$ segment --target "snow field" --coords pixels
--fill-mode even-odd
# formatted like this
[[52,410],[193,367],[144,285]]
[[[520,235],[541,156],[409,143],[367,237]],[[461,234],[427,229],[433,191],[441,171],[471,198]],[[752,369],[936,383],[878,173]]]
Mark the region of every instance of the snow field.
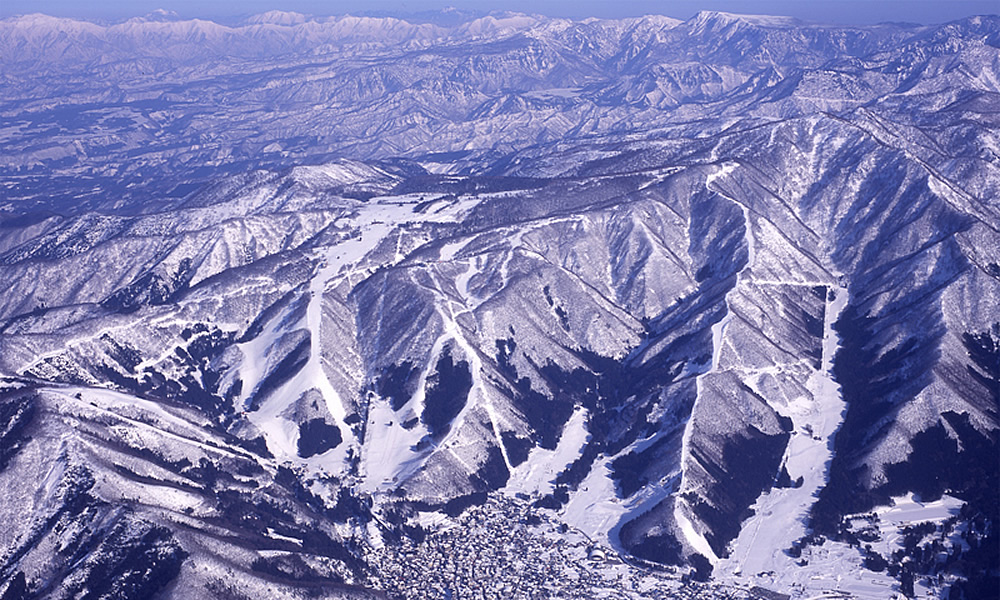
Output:
[[832,327],[847,303],[848,291],[838,288],[833,299],[827,298],[821,367],[808,378],[807,385],[812,397],[800,397],[788,405],[774,405],[775,410],[792,420],[794,429],[783,460],[792,480],[802,476],[803,481],[801,487],[775,488],[761,495],[752,508],[755,514],[743,524],[740,534],[731,544],[730,556],[720,564],[720,572],[732,575],[749,575],[769,571],[786,571],[795,569],[794,560],[784,552],[796,540],[807,534],[806,525],[809,513],[819,491],[826,484],[829,463],[832,458],[832,439],[842,420],[842,415],[846,407],[840,395],[839,387],[832,377],[831,369],[839,338]]

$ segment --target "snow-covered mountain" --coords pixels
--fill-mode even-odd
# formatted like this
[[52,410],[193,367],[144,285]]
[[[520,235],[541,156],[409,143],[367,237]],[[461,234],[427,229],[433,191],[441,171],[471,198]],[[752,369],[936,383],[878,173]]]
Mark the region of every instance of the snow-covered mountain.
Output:
[[685,22],[664,18],[574,21],[503,13],[451,25],[271,12],[228,26],[158,13],[109,26],[35,15],[1,20],[0,282],[0,515],[0,598],[41,597],[485,597],[776,597],[810,597],[832,590],[863,599],[916,594],[976,598],[996,584],[1000,371],[1000,17],[978,17],[939,26],[827,27],[781,18],[702,13]]

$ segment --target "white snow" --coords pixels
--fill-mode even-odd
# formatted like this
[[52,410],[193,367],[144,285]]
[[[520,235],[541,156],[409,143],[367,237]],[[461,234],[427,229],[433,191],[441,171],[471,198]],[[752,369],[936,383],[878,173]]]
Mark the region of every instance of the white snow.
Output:
[[946,495],[935,501],[929,502],[923,502],[911,493],[904,496],[892,498],[892,506],[877,507],[874,512],[879,516],[880,540],[872,544],[874,550],[880,552],[883,556],[887,556],[897,549],[902,547],[903,536],[900,531],[904,526],[926,522],[932,522],[938,524],[958,514],[964,502],[956,498]]
[[[212,454],[234,455],[231,451],[213,444],[208,444],[195,437],[187,437],[182,433],[195,433],[199,430],[183,419],[171,413],[159,403],[115,391],[96,388],[70,386],[63,388],[48,390],[54,394],[60,396],[65,404],[86,404],[89,410],[96,410],[110,415],[126,423],[137,432],[146,431],[153,431],[159,436],[174,440],[185,445],[192,445]],[[132,418],[130,413],[143,418]],[[129,409],[140,409],[135,411]]]
[[[812,397],[802,397],[784,406],[775,404],[774,408],[793,421],[794,431],[783,459],[792,479],[802,476],[804,484],[800,488],[774,489],[761,495],[753,507],[756,514],[745,522],[738,537],[730,544],[730,555],[716,565],[715,576],[723,581],[761,586],[800,598],[816,599],[837,598],[877,599],[900,598],[897,581],[884,572],[878,573],[863,569],[861,552],[845,543],[828,540],[821,544],[804,547],[800,559],[794,559],[783,552],[807,533],[806,525],[809,512],[819,491],[826,482],[832,453],[832,439],[841,423],[845,405],[831,373],[833,358],[839,345],[839,337],[831,327],[847,304],[847,289],[835,289],[835,299],[827,299],[821,368],[813,372],[806,385]],[[871,545],[883,556],[890,556],[902,541],[901,528],[909,524],[925,521],[940,522],[955,514],[963,503],[947,496],[935,502],[921,503],[911,496],[894,499],[894,506],[877,508],[881,539]]]
[[685,539],[691,546],[694,550],[707,558],[711,564],[715,565],[719,562],[719,558],[715,554],[704,535],[697,531],[684,512],[685,501],[678,497],[675,502],[674,517]]
[[[688,508],[687,502],[678,495],[674,505],[674,519],[689,546],[704,556],[714,565],[720,561],[704,537],[696,528],[685,513]],[[721,320],[711,327],[713,348],[711,368],[709,372],[719,371],[723,347],[726,342],[725,334],[733,314],[729,306],[728,294],[725,299],[726,313]],[[737,276],[738,285],[752,267],[755,257],[754,244],[748,210],[741,204],[737,203],[743,211],[745,221],[748,250],[748,261],[744,268]],[[689,419],[682,438],[681,461],[682,468],[691,463],[690,446],[694,423]],[[718,179],[728,176],[738,165],[734,162],[727,162],[706,177],[705,186],[710,189]],[[698,401],[702,394],[702,378],[698,377],[696,383],[698,391],[692,413],[694,414]],[[691,491],[689,486],[696,485],[682,477],[680,492]]]
[[[591,540],[607,544],[618,552],[625,553],[618,538],[618,533],[623,524],[630,520],[630,516],[637,516],[646,512],[662,502],[675,490],[678,477],[676,473],[669,475],[655,485],[649,485],[627,499],[619,499],[612,477],[610,464],[616,458],[603,456],[596,460],[590,472],[576,490],[570,494],[570,499],[560,513],[561,520],[587,536]],[[633,444],[617,456],[633,451],[637,445]]]
[[439,346],[444,346],[443,342],[454,341],[468,362],[472,380],[472,387],[469,392],[466,404],[454,420],[454,424],[442,443],[442,446],[461,429],[461,425],[469,413],[477,406],[481,406],[486,410],[496,441],[508,470],[512,468],[506,447],[502,442],[501,433],[501,419],[492,403],[491,396],[488,392],[482,375],[483,371],[482,361],[476,349],[470,344],[458,323],[458,319],[461,314],[468,312],[472,309],[463,304],[457,314],[450,302],[447,306],[447,314],[439,304],[436,309],[442,318],[444,325],[444,332],[438,342]]
[[[346,405],[324,372],[322,351],[324,294],[348,278],[365,278],[374,270],[363,262],[365,257],[379,246],[397,227],[420,222],[451,222],[475,203],[476,199],[466,198],[446,204],[433,212],[415,213],[412,208],[423,199],[418,196],[376,197],[356,207],[356,215],[342,221],[358,234],[330,246],[317,249],[318,268],[309,285],[309,301],[305,316],[299,324],[281,326],[282,332],[306,327],[310,333],[310,353],[307,363],[299,373],[270,396],[259,409],[248,414],[248,418],[263,432],[272,452],[284,459],[298,462],[319,470],[339,471],[353,442],[349,439],[332,450],[309,459],[302,459],[297,456],[298,425],[282,416],[290,404],[310,390],[318,390],[341,433],[350,437],[352,430],[344,424]],[[389,415],[380,413],[376,403],[372,413],[376,420],[373,433],[396,441],[387,447],[373,444],[366,461],[373,470],[367,480],[369,486],[387,485],[412,458],[408,447],[417,441],[409,439],[421,431],[401,433],[402,429]],[[267,357],[281,332],[275,330],[285,315],[279,315],[271,321],[260,336],[239,346],[244,358],[239,375],[244,382],[243,401],[259,383]],[[306,169],[299,175],[304,179],[319,177],[345,179],[359,176],[353,164],[339,163]],[[463,350],[470,350],[466,341]],[[464,340],[455,340],[462,346]]]
[[603,457],[594,462],[592,470],[571,496],[569,501],[563,509],[561,517],[564,522],[584,533],[592,539],[606,540],[610,543],[614,542],[610,534],[621,521],[623,516],[629,512],[637,502],[634,501],[628,504],[617,498],[614,483],[611,478],[609,465],[611,458]]
[[301,546],[302,544],[301,540],[291,537],[280,534],[272,528],[268,527],[266,531],[266,536],[272,539],[289,542],[298,546]]
[[713,172],[706,176],[705,186],[709,188],[718,180],[726,177],[738,168],[739,164],[733,161],[729,161],[721,165]]
[[551,88],[549,89],[528,91],[523,94],[526,97],[545,99],[549,97],[553,97],[571,99],[579,97],[582,92],[582,88]]
[[409,414],[404,410],[397,413],[393,411],[387,400],[379,398],[373,401],[370,406],[367,436],[370,440],[377,440],[364,446],[362,458],[364,467],[364,481],[362,487],[365,491],[390,490],[397,487],[398,482],[420,465],[421,455],[410,450],[427,432],[426,428],[418,422],[410,431],[402,427],[399,421],[401,415]]
[[[725,333],[732,319],[732,311],[729,306],[728,295],[726,299],[726,313],[724,317],[711,327],[713,344],[712,366],[711,370],[716,372],[719,368],[719,361],[721,357],[724,343],[726,344]],[[743,212],[748,250],[748,259],[746,265],[737,277],[742,278],[751,269],[755,260],[755,244],[751,229],[751,223],[748,207],[729,198],[738,204]],[[734,162],[728,162],[721,166],[715,171],[707,176],[705,185],[709,188],[718,180],[727,176],[737,168],[738,164]]]
[[553,482],[556,476],[570,464],[579,457],[589,437],[587,426],[588,410],[578,406],[566,424],[555,450],[536,448],[532,450],[526,461],[511,471],[509,483],[505,489],[507,493],[550,494],[554,487]]
[[[859,549],[851,547],[845,543],[827,540],[822,545],[805,546],[801,558],[807,563],[801,566],[790,562],[782,568],[757,572],[745,571],[737,577],[730,573],[724,574],[723,578],[745,584],[756,585],[790,594],[793,598],[814,600],[835,598],[864,600],[903,599],[897,581],[884,572],[873,572],[862,567],[863,558]],[[878,517],[879,540],[871,542],[872,549],[886,558],[901,547],[903,527],[927,521],[939,523],[957,514],[963,504],[961,500],[946,495],[934,502],[921,502],[912,495],[892,499],[893,505],[878,507],[873,511]],[[918,581],[915,589],[919,598],[938,598],[940,590],[927,589]],[[727,567],[727,563],[722,563],[718,569]]]
[[761,495],[752,508],[756,514],[743,524],[740,534],[731,544],[730,556],[719,564],[718,574],[748,574],[795,569],[794,560],[783,552],[796,540],[807,534],[806,526],[809,512],[819,491],[827,482],[829,462],[832,458],[832,438],[840,425],[845,404],[831,372],[833,359],[840,339],[832,327],[846,305],[848,297],[847,290],[838,289],[833,300],[827,299],[824,328],[822,367],[810,376],[806,385],[813,397],[801,397],[787,406],[775,405],[775,409],[793,421],[793,433],[785,452],[784,463],[792,479],[803,477],[803,486],[796,488],[775,488]]

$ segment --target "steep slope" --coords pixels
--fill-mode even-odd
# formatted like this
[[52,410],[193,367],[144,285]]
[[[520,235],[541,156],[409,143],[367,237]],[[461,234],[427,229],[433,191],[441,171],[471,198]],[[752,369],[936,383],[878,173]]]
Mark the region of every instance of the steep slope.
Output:
[[[345,536],[366,516],[345,500],[331,507],[303,490],[292,472],[271,460],[262,446],[251,451],[234,444],[234,438],[211,431],[204,417],[186,409],[94,388],[71,387],[39,388],[23,383],[4,390],[3,411],[14,416],[3,436],[4,450],[2,519],[11,526],[4,531],[4,556],[0,566],[6,597],[23,597],[16,590],[30,591],[30,597],[198,597],[246,597],[266,591],[272,597],[299,598],[307,588],[313,598],[376,598],[380,595],[346,583],[365,578],[365,562],[345,544]],[[18,482],[39,481],[38,488],[28,488]]]

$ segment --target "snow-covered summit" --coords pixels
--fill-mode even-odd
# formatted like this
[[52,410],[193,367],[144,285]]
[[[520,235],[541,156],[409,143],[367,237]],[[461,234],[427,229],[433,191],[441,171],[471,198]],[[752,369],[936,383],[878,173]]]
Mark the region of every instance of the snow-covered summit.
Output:
[[745,14],[739,14],[727,12],[703,10],[686,22],[694,29],[700,31],[709,31],[716,30],[738,23],[747,24],[759,27],[781,28],[803,26],[804,22],[796,18],[780,16]]
[[137,17],[135,20],[149,22],[159,22],[176,21],[181,19],[177,12],[161,8],[153,11],[141,17]]
[[248,17],[245,22],[249,24],[270,24],[288,26],[298,25],[306,22],[310,18],[306,15],[301,13],[288,11],[273,10]]

